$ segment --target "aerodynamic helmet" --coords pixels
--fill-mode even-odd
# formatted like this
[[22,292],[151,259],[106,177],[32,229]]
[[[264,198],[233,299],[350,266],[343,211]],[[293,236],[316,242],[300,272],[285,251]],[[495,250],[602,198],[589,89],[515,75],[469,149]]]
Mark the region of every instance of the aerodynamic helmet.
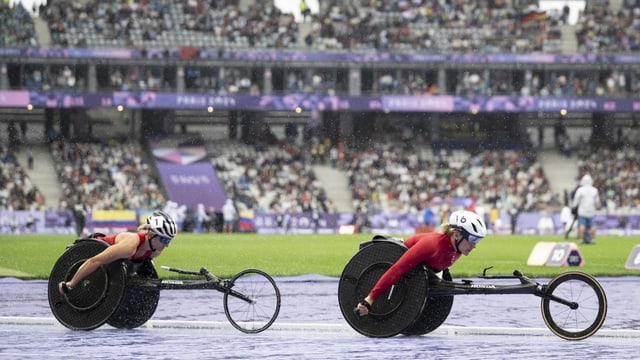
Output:
[[150,225],[150,230],[154,233],[158,235],[162,238],[168,239],[168,242],[175,237],[177,233],[177,226],[174,220],[168,215],[162,211],[157,210],[152,213],[146,220],[146,224]]
[[486,236],[486,227],[484,222],[479,215],[473,212],[465,210],[459,210],[452,213],[449,218],[449,223],[452,228],[460,231],[465,239],[472,243],[477,243]]

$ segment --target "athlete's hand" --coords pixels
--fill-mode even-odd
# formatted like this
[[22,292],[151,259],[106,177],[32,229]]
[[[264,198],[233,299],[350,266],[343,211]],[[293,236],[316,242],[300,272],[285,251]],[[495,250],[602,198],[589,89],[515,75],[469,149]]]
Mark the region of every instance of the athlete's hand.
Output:
[[369,314],[370,308],[371,305],[367,302],[363,300],[363,301],[360,302],[354,310],[354,313],[355,311],[356,315],[361,316],[361,317],[366,316]]

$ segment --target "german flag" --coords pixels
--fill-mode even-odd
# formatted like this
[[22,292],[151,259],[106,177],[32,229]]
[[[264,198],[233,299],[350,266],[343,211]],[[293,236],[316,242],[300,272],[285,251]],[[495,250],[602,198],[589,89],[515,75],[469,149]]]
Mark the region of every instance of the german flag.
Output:
[[522,16],[521,20],[522,24],[526,24],[532,22],[536,22],[543,21],[547,19],[547,15],[546,11],[538,10],[533,10],[529,12]]

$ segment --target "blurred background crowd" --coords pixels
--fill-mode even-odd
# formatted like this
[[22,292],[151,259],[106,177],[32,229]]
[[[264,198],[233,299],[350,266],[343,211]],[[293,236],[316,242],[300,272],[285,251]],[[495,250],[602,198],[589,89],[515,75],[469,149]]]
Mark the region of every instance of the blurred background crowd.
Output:
[[[35,4],[30,8],[4,0],[0,6],[0,48],[24,47],[169,49],[178,44],[203,49],[248,49],[320,51],[369,51],[390,52],[419,51],[485,54],[514,53],[567,53],[567,46],[577,54],[633,54],[639,51],[640,5],[635,1],[592,0],[577,15],[567,6],[557,10],[542,10],[536,0],[484,0],[328,1],[307,16],[282,10],[271,1],[195,0],[79,1],[59,0]],[[572,181],[589,172],[601,194],[603,212],[614,214],[635,214],[640,204],[640,164],[635,155],[638,144],[627,132],[619,134],[619,144],[595,144],[587,139],[573,143],[569,151],[556,141],[545,147],[544,134],[552,128],[531,129],[521,147],[500,149],[437,148],[415,136],[384,137],[356,147],[321,132],[300,135],[276,128],[272,141],[205,138],[211,163],[228,196],[239,211],[251,210],[257,213],[337,213],[373,214],[379,212],[411,213],[427,225],[434,225],[453,207],[452,198],[472,198],[472,205],[490,217],[493,212],[558,212],[567,203],[562,191],[573,190],[554,186],[544,165],[548,151],[560,154],[576,166]],[[73,210],[80,203],[83,211],[164,208],[169,200],[148,149],[135,139],[109,137],[109,130],[89,139],[29,136],[23,125],[5,118],[6,130],[0,138],[0,211],[43,210]],[[574,73],[570,78],[562,71],[530,72],[518,87],[497,72],[488,78],[482,70],[462,71],[451,91],[439,88],[435,80],[416,70],[379,70],[366,93],[416,95],[447,93],[462,96],[637,96],[640,88],[640,69],[631,67],[621,70],[613,68],[596,76],[587,71]],[[263,88],[247,68],[188,72],[186,89],[220,94],[260,94]],[[169,89],[174,86],[161,70],[124,66],[111,66],[109,74],[102,74],[104,88],[124,91]],[[86,89],[89,77],[68,64],[22,70],[21,89]],[[288,93],[318,93],[334,95],[344,91],[344,81],[333,71],[295,69],[288,72],[282,90]],[[34,167],[32,148],[44,139],[60,189],[59,199],[46,199],[27,173]],[[317,170],[330,168],[345,177],[347,200],[332,198],[327,190],[331,185],[317,175]],[[221,224],[221,209],[201,209],[195,206],[177,211],[183,219],[190,217],[201,226],[203,218]],[[434,216],[423,216],[427,208]],[[570,14],[577,19],[569,25]]]

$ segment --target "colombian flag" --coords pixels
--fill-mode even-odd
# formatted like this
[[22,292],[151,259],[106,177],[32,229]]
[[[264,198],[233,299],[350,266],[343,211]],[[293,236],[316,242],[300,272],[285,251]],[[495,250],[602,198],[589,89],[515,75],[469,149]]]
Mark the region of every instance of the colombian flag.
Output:
[[253,232],[255,231],[254,226],[254,211],[252,210],[243,210],[239,211],[239,216],[238,227],[240,232]]
[[94,231],[103,231],[110,232],[136,228],[139,224],[136,212],[129,210],[103,210],[101,211],[96,211],[92,213],[92,219]]

